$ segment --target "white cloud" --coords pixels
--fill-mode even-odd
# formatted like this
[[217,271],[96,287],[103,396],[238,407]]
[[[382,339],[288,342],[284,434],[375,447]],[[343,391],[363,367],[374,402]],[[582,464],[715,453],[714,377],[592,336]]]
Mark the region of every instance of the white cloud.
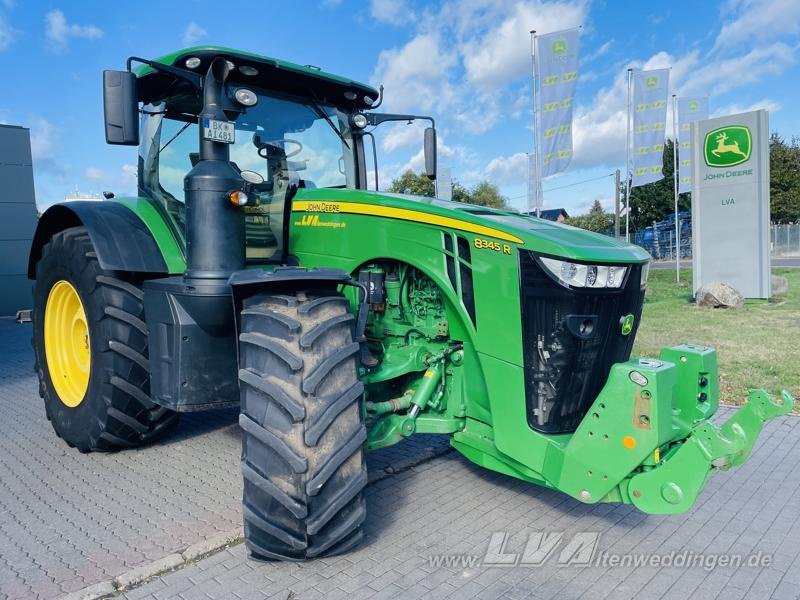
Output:
[[0,51],[7,49],[15,40],[18,32],[0,15]]
[[370,0],[370,14],[377,21],[394,25],[402,25],[408,23],[413,20],[415,16],[404,0]]
[[101,191],[112,191],[117,195],[127,195],[135,192],[137,174],[136,165],[130,164],[125,164],[117,169],[109,171],[93,166],[87,167],[84,171],[84,178],[86,181],[78,188],[90,190],[94,193],[98,193]]
[[693,68],[679,88],[683,94],[708,94],[717,96],[743,86],[759,82],[769,75],[778,75],[797,62],[795,49],[780,41],[767,46],[754,48],[747,53],[723,59],[707,60],[697,68]]
[[517,2],[510,11],[498,24],[489,28],[482,33],[469,38],[463,41],[460,48],[468,82],[487,91],[494,89],[531,72],[530,41],[530,30],[533,25],[541,34],[581,25],[585,17],[585,2]]
[[777,102],[770,99],[763,99],[747,105],[731,104],[717,108],[711,113],[710,117],[716,117],[745,112],[763,109],[772,112],[776,112],[781,109],[781,105]]
[[50,11],[45,14],[45,37],[51,49],[56,51],[65,49],[68,45],[71,38],[86,39],[98,39],[103,37],[104,33],[101,29],[93,25],[84,25],[70,24],[66,21],[66,17],[62,11],[56,9]]
[[[386,85],[386,110],[402,112],[431,112],[439,117],[440,129],[453,129],[461,136],[491,131],[498,123],[516,119],[523,128],[530,119],[530,28],[544,33],[584,23],[588,18],[589,0],[445,0],[438,8],[426,8],[415,18],[408,42],[381,52],[371,82]],[[600,166],[619,167],[624,166],[627,128],[626,87],[626,68],[647,69],[670,67],[671,92],[680,96],[711,95],[728,104],[726,111],[745,109],[752,96],[748,91],[747,102],[740,101],[736,92],[773,79],[797,63],[799,44],[779,37],[800,33],[800,3],[796,0],[730,0],[720,23],[704,41],[673,53],[660,51],[611,65],[607,54],[623,52],[614,40],[586,37],[583,66],[594,60],[595,72],[581,77],[581,89],[592,76],[607,82],[589,101],[575,106],[573,170]],[[523,185],[526,179],[525,152],[527,144],[523,142],[488,162],[454,165],[454,172],[471,172],[502,185]],[[382,151],[391,152],[414,145],[416,137],[411,126],[397,125],[382,136]],[[392,165],[399,174],[406,167],[421,168],[423,156],[420,150],[405,164]],[[715,38],[731,42],[722,49],[703,51]],[[453,145],[453,157],[463,163],[469,149]],[[750,106],[780,109],[776,103],[765,100]],[[746,32],[756,21],[763,32]],[[671,101],[668,112],[668,129],[671,133]],[[388,13],[382,19],[385,23],[396,17]],[[372,2],[387,7],[398,4]]]
[[429,8],[414,18],[417,25],[414,37],[404,45],[381,52],[371,80],[376,85],[383,83],[386,89],[387,108],[393,110],[449,112],[461,130],[473,134],[483,133],[494,127],[502,117],[518,118],[524,106],[520,99],[518,80],[525,79],[525,86],[530,73],[530,28],[533,23],[539,31],[548,32],[580,24],[586,13],[587,0],[561,0],[556,2],[507,0],[452,0],[444,3],[438,11]]
[[591,62],[603,56],[609,52],[614,42],[613,38],[612,40],[607,41],[595,50],[584,57],[581,61],[584,64]]
[[723,25],[715,41],[714,50],[726,53],[739,50],[742,42],[752,39],[765,41],[777,39],[785,35],[797,35],[800,31],[800,3],[795,0],[730,0],[724,8],[723,12],[735,16],[734,20]]
[[[437,137],[437,163],[441,164],[443,159],[451,159],[457,156],[464,156],[463,150],[459,148],[454,148],[445,144],[440,133]],[[420,150],[415,154],[403,165],[396,171],[395,178],[408,170],[416,172],[421,172],[424,168],[424,148],[420,148]]]
[[378,58],[378,63],[371,79],[377,85],[382,83],[385,87],[386,106],[396,111],[412,110],[427,111],[435,107],[440,111],[453,98],[453,91],[448,78],[448,71],[455,63],[455,56],[442,48],[439,35],[435,33],[424,33],[416,36],[402,47],[381,51]]
[[196,45],[198,41],[207,35],[207,31],[195,22],[191,21],[184,30],[182,38],[183,44],[185,46],[192,46]]
[[[642,62],[634,61],[629,66],[639,69],[653,69],[671,66],[670,79],[671,92],[679,96],[702,95],[719,96],[758,82],[770,75],[778,75],[796,62],[794,51],[781,41],[768,46],[754,48],[738,56],[710,58],[703,58],[697,50],[690,51],[683,56],[675,57],[665,52],[658,52]],[[621,166],[625,163],[627,123],[626,99],[627,95],[626,73],[624,67],[616,76],[612,85],[599,91],[589,105],[579,105],[576,109],[573,127],[574,137],[574,155],[572,167]],[[670,133],[672,120],[672,102],[668,106],[667,125]],[[721,114],[729,114],[741,107],[733,105],[717,112]],[[768,105],[752,105],[760,109]]]
[[518,184],[527,182],[528,173],[529,155],[523,152],[519,152],[509,156],[502,156],[494,158],[488,163],[484,171],[486,178],[493,183],[500,185],[507,185]]
[[30,123],[30,132],[31,152],[34,160],[44,161],[54,159],[56,154],[56,141],[57,133],[54,125],[42,117],[33,117]]
[[381,132],[381,148],[386,152],[390,152],[410,146],[419,144],[423,139],[425,125],[418,121],[414,121],[409,124],[405,123],[398,123],[389,127],[385,133]]
[[94,167],[88,167],[85,171],[84,175],[88,179],[95,181],[100,181],[106,178],[107,176],[106,172],[98,168]]

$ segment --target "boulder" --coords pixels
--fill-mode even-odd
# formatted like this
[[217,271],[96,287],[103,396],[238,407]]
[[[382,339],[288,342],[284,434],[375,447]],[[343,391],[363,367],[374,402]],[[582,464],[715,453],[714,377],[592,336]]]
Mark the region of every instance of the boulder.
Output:
[[742,308],[744,304],[744,298],[742,294],[732,286],[723,282],[712,282],[703,286],[698,290],[695,300],[697,305],[712,308]]
[[782,276],[771,275],[771,296],[784,296],[788,294],[789,287],[789,283],[787,278]]

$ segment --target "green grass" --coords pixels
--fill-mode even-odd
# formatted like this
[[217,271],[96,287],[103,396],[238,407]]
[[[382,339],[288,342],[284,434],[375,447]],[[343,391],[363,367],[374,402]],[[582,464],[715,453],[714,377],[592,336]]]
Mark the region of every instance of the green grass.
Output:
[[741,310],[712,309],[697,307],[692,302],[691,269],[681,269],[681,283],[675,283],[675,270],[651,270],[642,319],[632,355],[657,357],[661,348],[683,342],[691,342],[716,347],[719,366],[721,401],[732,404],[742,404],[747,398],[747,390],[751,388],[763,388],[774,394],[787,388],[796,398],[800,398],[800,269],[773,269],[773,274],[785,276],[789,281],[789,294],[784,298],[774,302],[748,301]]

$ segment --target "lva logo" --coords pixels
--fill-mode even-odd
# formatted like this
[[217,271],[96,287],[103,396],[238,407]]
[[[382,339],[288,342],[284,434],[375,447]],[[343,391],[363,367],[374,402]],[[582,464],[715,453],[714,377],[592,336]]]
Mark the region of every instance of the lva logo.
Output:
[[714,129],[706,134],[704,145],[704,156],[706,164],[711,167],[729,167],[746,162],[751,157],[752,141],[751,132],[747,126],[733,125]]

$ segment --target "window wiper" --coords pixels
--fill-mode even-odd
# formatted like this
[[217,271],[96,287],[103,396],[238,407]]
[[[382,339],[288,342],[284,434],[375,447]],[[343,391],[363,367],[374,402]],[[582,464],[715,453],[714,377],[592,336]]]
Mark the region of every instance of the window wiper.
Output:
[[315,112],[326,121],[331,128],[337,135],[342,142],[349,151],[350,147],[347,141],[343,135],[340,131],[335,125],[319,104],[314,101],[311,101],[311,105]]
[[171,138],[158,150],[157,155],[158,155],[171,143],[187,129],[192,123],[187,121],[178,131],[175,135]]

